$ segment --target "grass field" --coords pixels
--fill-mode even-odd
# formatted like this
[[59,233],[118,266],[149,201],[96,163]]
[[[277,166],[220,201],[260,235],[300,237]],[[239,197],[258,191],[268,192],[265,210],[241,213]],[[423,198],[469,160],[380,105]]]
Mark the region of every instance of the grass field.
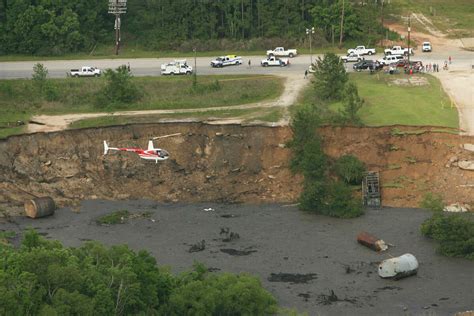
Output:
[[445,32],[449,32],[451,36],[462,37],[467,37],[474,36],[474,2],[471,0],[393,0],[391,3],[394,8],[396,13],[405,16],[412,12],[416,13],[419,12],[423,13],[427,18],[431,19],[436,27]]
[[[394,85],[393,81],[397,79],[407,79],[408,75],[389,75],[381,73],[372,76],[367,73],[351,73],[350,80],[356,83],[360,96],[366,101],[359,114],[364,124],[370,126],[382,126],[399,124],[403,125],[424,126],[437,126],[458,128],[458,114],[456,108],[452,106],[449,98],[442,89],[440,82],[434,77],[430,75],[419,75],[426,78],[429,84],[424,86],[404,86]],[[327,105],[316,101],[324,121],[329,122],[343,105],[339,102]],[[304,93],[299,104],[311,104],[316,98],[313,90],[310,86]]]
[[[14,126],[17,120],[26,121],[34,114],[57,114],[133,110],[170,109],[184,109],[238,105],[257,102],[268,99],[277,98],[281,93],[284,85],[281,78],[270,76],[251,76],[245,75],[235,76],[227,75],[225,76],[198,76],[198,87],[204,87],[204,89],[192,89],[192,77],[136,77],[132,79],[143,92],[143,99],[131,104],[110,106],[104,109],[96,106],[96,99],[106,82],[103,78],[82,78],[50,79],[51,84],[55,87],[57,95],[54,101],[47,101],[32,80],[0,80],[0,138],[13,133],[19,133],[23,130],[21,126]],[[220,89],[216,91],[205,88],[218,80]]]

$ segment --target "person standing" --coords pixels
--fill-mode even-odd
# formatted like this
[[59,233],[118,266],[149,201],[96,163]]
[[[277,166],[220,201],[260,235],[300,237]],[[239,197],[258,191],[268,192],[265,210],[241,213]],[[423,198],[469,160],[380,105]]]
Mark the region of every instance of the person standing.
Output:
[[452,58],[450,55],[448,59],[449,60],[449,64],[451,64],[452,60]]
[[251,66],[251,61],[249,58],[248,63],[248,67],[250,70]]
[[305,70],[304,77],[304,79],[306,79],[308,74],[308,70]]

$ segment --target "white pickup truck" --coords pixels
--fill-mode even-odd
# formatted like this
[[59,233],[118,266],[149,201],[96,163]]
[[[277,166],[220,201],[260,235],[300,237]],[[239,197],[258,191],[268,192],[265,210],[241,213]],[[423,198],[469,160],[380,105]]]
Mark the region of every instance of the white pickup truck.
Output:
[[272,66],[282,66],[280,67],[286,66],[289,64],[289,60],[286,58],[278,58],[274,56],[271,56],[266,59],[263,59],[261,62],[261,66],[265,67]]
[[167,64],[162,64],[161,67],[161,74],[164,75],[191,75],[193,71],[192,67],[188,65],[186,60],[176,60]]
[[386,49],[384,50],[384,54],[387,55],[409,55],[407,54],[413,55],[413,51],[410,47],[410,49],[406,48],[402,48],[401,46],[393,46],[392,48]]
[[341,59],[342,61],[346,63],[349,62],[358,62],[362,60],[363,58],[362,56],[356,53],[350,53],[346,56],[342,56]]
[[353,49],[350,49],[346,52],[349,54],[367,55],[372,55],[376,53],[376,52],[375,48],[367,48],[364,46],[357,46],[357,47]]
[[72,77],[98,77],[101,75],[101,71],[99,68],[87,66],[84,66],[80,69],[71,69],[67,74]]
[[285,57],[287,56],[291,58],[297,55],[297,50],[295,49],[291,49],[285,50],[284,47],[277,47],[273,50],[268,50],[267,52],[267,56],[271,57],[272,56],[281,57]]

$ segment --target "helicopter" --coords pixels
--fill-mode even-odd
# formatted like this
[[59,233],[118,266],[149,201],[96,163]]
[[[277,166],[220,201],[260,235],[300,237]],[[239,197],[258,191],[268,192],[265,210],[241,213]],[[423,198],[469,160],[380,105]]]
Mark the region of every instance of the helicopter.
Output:
[[166,150],[159,148],[155,148],[153,141],[159,139],[170,137],[179,136],[182,134],[180,133],[173,134],[165,135],[151,138],[148,142],[148,149],[134,148],[125,148],[109,147],[109,145],[105,139],[103,143],[104,145],[104,156],[107,155],[110,150],[115,151],[120,151],[133,152],[139,155],[140,158],[147,160],[153,160],[157,163],[168,159],[170,155]]

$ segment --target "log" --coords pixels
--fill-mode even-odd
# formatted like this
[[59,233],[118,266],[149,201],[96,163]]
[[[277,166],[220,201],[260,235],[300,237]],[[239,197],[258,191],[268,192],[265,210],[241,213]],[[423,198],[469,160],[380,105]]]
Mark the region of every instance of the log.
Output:
[[31,200],[26,201],[24,205],[25,209],[26,216],[33,218],[39,218],[51,215],[53,215],[56,209],[56,205],[54,201],[51,197],[39,197]]

